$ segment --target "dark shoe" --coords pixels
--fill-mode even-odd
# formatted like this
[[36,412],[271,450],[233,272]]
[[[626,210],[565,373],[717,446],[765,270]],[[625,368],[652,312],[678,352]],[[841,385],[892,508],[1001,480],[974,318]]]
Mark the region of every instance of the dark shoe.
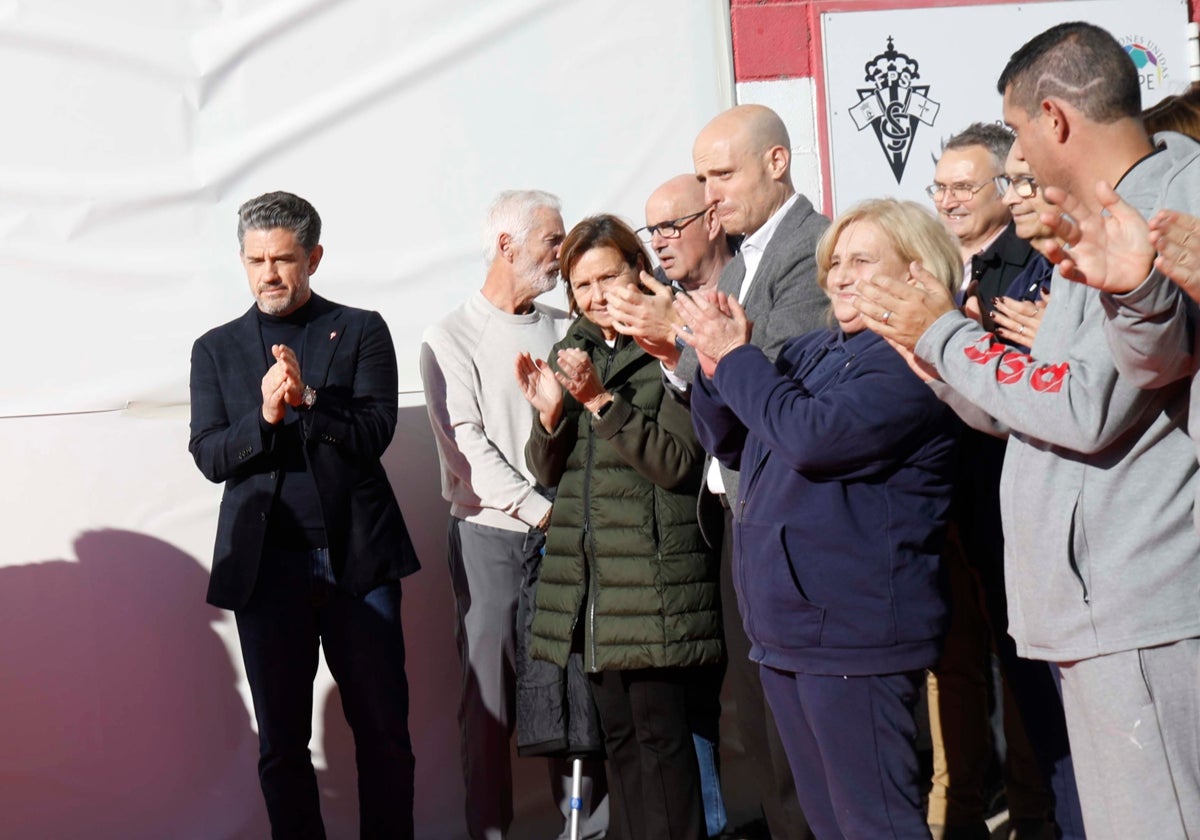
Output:
[[712,840],[771,840],[771,836],[765,819],[759,818],[733,828],[727,827]]
[[1057,832],[1053,822],[1033,819],[1014,820],[1009,826],[1008,840],[1056,840]]
[[972,824],[949,826],[931,824],[929,827],[933,840],[989,840],[990,834],[985,823],[980,822]]

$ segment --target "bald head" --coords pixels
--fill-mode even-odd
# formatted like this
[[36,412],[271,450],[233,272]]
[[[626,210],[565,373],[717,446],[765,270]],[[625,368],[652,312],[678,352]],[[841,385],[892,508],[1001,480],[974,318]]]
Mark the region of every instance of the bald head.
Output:
[[[698,211],[706,206],[704,198],[704,185],[692,174],[680,174],[666,181],[651,193],[646,204],[647,224],[653,225],[665,220],[672,219]],[[676,215],[661,215],[660,210]]]
[[782,146],[790,150],[790,139],[785,125],[776,112],[766,106],[751,104],[736,106],[721,113],[707,124],[698,137],[698,144],[707,134],[738,139],[748,151],[764,152],[774,146]]
[[646,201],[646,227],[656,229],[649,241],[668,279],[690,292],[714,284],[721,269],[731,256],[724,231],[714,211],[706,206],[703,186],[693,174],[674,176],[656,189]]
[[716,205],[718,215],[727,233],[749,235],[759,228],[794,192],[790,175],[790,141],[786,127],[775,111],[760,105],[741,105],[719,114],[702,129],[694,144],[693,155],[697,179],[705,186],[705,203]]

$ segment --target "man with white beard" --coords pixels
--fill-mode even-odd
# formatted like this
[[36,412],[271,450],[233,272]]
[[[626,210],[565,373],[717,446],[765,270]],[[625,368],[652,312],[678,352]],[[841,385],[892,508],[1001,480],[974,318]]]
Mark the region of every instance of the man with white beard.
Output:
[[[539,190],[505,191],[493,201],[484,228],[484,254],[489,267],[482,289],[425,333],[420,361],[427,406],[441,462],[443,496],[451,505],[448,539],[448,560],[456,604],[456,637],[463,673],[459,712],[468,828],[472,840],[503,839],[512,820],[512,779],[509,742],[515,723],[515,647],[518,599],[526,568],[539,559],[550,514],[552,494],[534,481],[523,454],[531,426],[531,413],[512,376],[514,360],[521,351],[544,359],[570,322],[565,312],[536,303],[535,298],[553,288],[559,278],[559,248],[565,234],[558,198]],[[583,837],[600,837],[607,828],[607,806],[587,810],[591,779],[585,780]],[[561,768],[551,768],[552,795],[568,815],[569,790],[563,791]],[[593,794],[599,794],[605,785],[601,777]]]

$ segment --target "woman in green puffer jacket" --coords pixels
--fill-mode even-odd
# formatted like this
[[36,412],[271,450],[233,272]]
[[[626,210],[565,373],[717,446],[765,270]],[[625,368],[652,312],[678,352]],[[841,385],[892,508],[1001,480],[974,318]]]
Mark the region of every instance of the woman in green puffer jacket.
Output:
[[698,666],[719,661],[723,654],[717,560],[701,535],[695,512],[704,454],[694,439],[689,412],[666,390],[658,362],[614,329],[605,296],[618,286],[636,286],[649,263],[633,231],[616,217],[603,215],[587,218],[574,227],[561,245],[560,260],[572,313],[580,315],[552,351],[549,363],[523,355],[517,359],[517,379],[537,413],[526,452],[530,467],[541,484],[558,487],[536,594],[530,655],[565,666],[571,650],[582,652],[605,733],[610,769],[611,818],[620,837],[703,839],[705,831],[697,764],[686,712],[687,692]]

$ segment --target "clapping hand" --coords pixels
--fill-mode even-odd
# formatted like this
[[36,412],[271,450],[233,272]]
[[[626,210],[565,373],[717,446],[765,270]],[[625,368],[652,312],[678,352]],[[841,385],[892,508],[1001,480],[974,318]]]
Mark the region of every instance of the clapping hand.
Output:
[[580,403],[593,410],[607,394],[587,354],[580,348],[567,348],[558,351],[557,360],[559,371],[556,375],[559,383]]
[[894,346],[912,350],[926,330],[941,316],[957,308],[952,293],[917,261],[909,264],[909,275],[905,280],[876,275],[858,283],[853,305],[862,314],[867,327],[887,340]]
[[1025,301],[1004,297],[995,297],[994,302],[995,310],[990,314],[997,326],[997,332],[1001,338],[1018,343],[1026,347],[1031,347],[1035,338],[1049,298],[1048,293],[1043,290],[1039,301]]
[[1067,279],[1113,294],[1131,291],[1143,282],[1149,274],[1155,258],[1155,247],[1151,243],[1149,226],[1138,211],[1118,196],[1111,186],[1102,181],[1096,184],[1095,193],[1101,207],[1099,211],[1093,210],[1073,195],[1058,187],[1047,187],[1044,192],[1046,200],[1056,208],[1041,214],[1041,220],[1057,236],[1044,249],[1045,256],[1058,266],[1060,274]]
[[712,377],[719,362],[727,353],[750,342],[753,325],[747,318],[742,306],[723,292],[711,290],[690,295],[680,295],[675,298],[674,307],[683,324],[675,327],[676,335],[683,341],[695,349],[701,370],[706,377]]
[[515,375],[522,394],[538,413],[539,419],[546,431],[552,432],[561,418],[564,400],[562,387],[547,363],[541,359],[535,360],[526,351],[517,355],[515,363]]
[[1149,221],[1150,243],[1159,253],[1154,265],[1181,288],[1192,300],[1200,302],[1200,221],[1197,217],[1171,210],[1162,210]]
[[283,420],[286,413],[286,405],[297,406],[301,403],[304,387],[301,379],[298,361],[293,350],[285,345],[278,344],[271,346],[272,354],[276,360],[263,377],[261,383],[261,390],[263,399],[262,414],[267,423],[274,425]]
[[670,287],[658,282],[652,275],[643,271],[640,275],[640,281],[646,292],[634,286],[625,286],[614,289],[608,294],[607,305],[613,317],[613,326],[618,332],[631,337],[649,354],[671,369],[677,364],[680,352],[676,345],[674,327],[680,322],[672,306],[674,295]]

